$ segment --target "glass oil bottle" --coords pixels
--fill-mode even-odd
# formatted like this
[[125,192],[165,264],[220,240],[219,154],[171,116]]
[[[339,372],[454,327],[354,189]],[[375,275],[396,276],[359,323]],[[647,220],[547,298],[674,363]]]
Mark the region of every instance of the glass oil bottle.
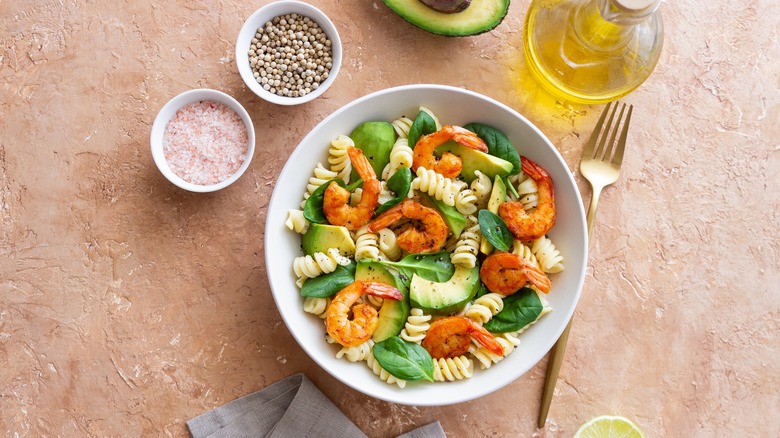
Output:
[[663,39],[663,24],[658,6],[661,0],[533,0],[527,13],[524,30],[524,51],[532,74],[545,89],[557,97],[573,102],[594,104],[613,101],[631,92],[643,83],[654,69],[660,56]]

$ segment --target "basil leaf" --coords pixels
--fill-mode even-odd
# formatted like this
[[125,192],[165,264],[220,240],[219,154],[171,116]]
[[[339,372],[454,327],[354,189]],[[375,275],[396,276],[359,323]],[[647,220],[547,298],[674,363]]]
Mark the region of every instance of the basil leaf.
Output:
[[507,136],[502,132],[497,129],[490,126],[479,123],[469,123],[463,127],[475,133],[488,145],[488,153],[495,156],[503,159],[513,164],[512,175],[519,173],[521,170],[521,163],[519,153]]
[[339,265],[333,272],[308,279],[304,282],[300,292],[301,296],[307,297],[326,298],[334,295],[354,281],[357,264],[352,262],[346,266]]
[[503,251],[508,251],[513,243],[514,238],[503,219],[494,213],[486,209],[479,210],[478,219],[480,229],[484,237],[497,249]]
[[324,192],[330,184],[330,183],[334,181],[341,186],[344,187],[344,183],[341,179],[335,178],[324,183],[313,192],[305,202],[303,212],[304,217],[311,222],[320,224],[324,224],[328,223],[327,219],[323,211]]
[[504,298],[504,306],[502,311],[495,315],[483,327],[492,333],[502,333],[518,331],[537,320],[543,309],[542,303],[536,292],[529,288],[524,288],[519,291]]
[[434,366],[432,357],[423,347],[415,343],[406,341],[396,335],[383,341],[376,343],[373,348],[373,353],[376,360],[387,372],[400,379],[409,381],[426,380],[433,382],[433,378]]
[[455,272],[455,268],[450,259],[448,251],[429,254],[410,254],[396,262],[382,260],[378,263],[395,267],[402,275],[410,279],[415,274],[429,281],[444,282],[450,279]]
[[437,131],[435,121],[426,111],[420,111],[416,117],[409,131],[408,138],[408,143],[410,148],[414,149],[415,146],[420,137]]

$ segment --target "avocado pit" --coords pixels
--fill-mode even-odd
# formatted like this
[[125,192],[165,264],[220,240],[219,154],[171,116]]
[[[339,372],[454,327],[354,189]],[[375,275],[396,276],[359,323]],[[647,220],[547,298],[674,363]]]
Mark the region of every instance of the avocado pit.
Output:
[[419,0],[424,4],[430,8],[443,13],[454,13],[461,12],[467,8],[468,8],[471,3],[471,0]]

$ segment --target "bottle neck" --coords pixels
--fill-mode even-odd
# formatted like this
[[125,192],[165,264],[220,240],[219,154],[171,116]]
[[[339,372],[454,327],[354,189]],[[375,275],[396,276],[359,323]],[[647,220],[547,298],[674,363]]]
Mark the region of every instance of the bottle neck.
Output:
[[589,0],[575,11],[573,22],[574,32],[584,45],[588,46],[595,50],[608,51],[626,44],[631,38],[636,25],[646,20],[654,13],[660,2],[659,0]]

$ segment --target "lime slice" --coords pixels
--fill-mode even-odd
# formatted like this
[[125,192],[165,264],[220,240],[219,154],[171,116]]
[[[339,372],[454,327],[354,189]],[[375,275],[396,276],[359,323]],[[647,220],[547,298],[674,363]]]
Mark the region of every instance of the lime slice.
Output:
[[644,434],[636,425],[626,418],[618,416],[605,416],[597,416],[581,426],[575,434],[573,438],[644,438]]

